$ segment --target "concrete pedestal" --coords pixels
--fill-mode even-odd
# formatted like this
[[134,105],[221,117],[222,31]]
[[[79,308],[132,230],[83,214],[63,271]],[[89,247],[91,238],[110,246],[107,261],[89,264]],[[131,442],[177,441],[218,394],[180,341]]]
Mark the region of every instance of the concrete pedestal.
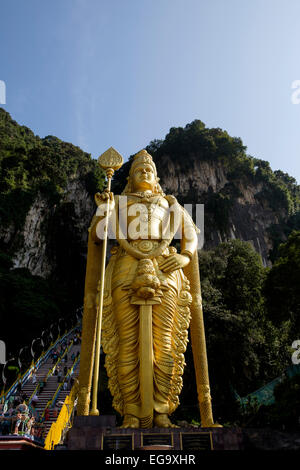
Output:
[[119,450],[123,449],[132,450],[154,450],[154,447],[169,449],[170,450],[198,451],[221,450],[238,450],[243,449],[243,434],[241,428],[196,428],[192,427],[176,428],[126,429],[116,427],[115,416],[92,416],[82,417],[75,417],[73,426],[68,434],[67,441],[67,450],[105,450],[112,449]]

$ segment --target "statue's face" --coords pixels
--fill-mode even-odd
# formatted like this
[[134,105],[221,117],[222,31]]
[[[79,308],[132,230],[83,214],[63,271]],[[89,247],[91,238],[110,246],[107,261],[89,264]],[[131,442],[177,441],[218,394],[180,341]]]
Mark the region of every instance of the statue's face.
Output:
[[133,175],[131,176],[133,185],[135,191],[138,191],[153,190],[156,183],[156,179],[155,176],[154,171],[151,165],[145,163],[137,166],[134,171]]

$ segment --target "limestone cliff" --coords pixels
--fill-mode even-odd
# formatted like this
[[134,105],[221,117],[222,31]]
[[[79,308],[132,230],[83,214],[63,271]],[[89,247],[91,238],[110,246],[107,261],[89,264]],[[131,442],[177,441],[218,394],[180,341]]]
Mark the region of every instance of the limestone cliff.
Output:
[[[275,211],[270,205],[268,199],[259,197],[262,193],[264,183],[260,182],[255,183],[250,181],[248,183],[236,181],[234,187],[228,175],[228,169],[220,162],[211,162],[198,160],[196,155],[191,161],[190,167],[182,171],[180,161],[174,161],[168,155],[157,161],[158,174],[161,175],[161,183],[165,191],[174,195],[183,203],[204,204],[204,213],[205,239],[204,250],[230,239],[239,239],[251,242],[256,250],[261,256],[265,266],[270,265],[269,253],[273,246],[272,238],[269,229],[275,225],[280,225],[283,221],[288,219],[288,212],[279,207]],[[221,194],[228,194],[227,205],[221,198],[218,202],[216,196]],[[215,197],[215,204],[211,203]],[[281,239],[285,239],[284,232]]]
[[[24,225],[18,234],[23,241],[13,254],[13,266],[16,268],[28,268],[32,274],[47,278],[55,272],[58,261],[58,257],[55,248],[60,244],[60,240],[54,238],[57,228],[57,224],[62,224],[66,225],[71,222],[71,227],[68,228],[72,233],[72,239],[76,239],[84,262],[85,252],[87,244],[87,229],[94,211],[94,204],[93,199],[79,179],[72,179],[68,183],[59,203],[53,207],[49,205],[49,201],[42,194],[38,193],[26,215]],[[70,206],[69,214],[66,214],[64,219],[59,220],[59,214],[63,208]],[[10,242],[9,232],[6,232],[6,243]],[[67,246],[65,246],[65,253],[69,252]]]

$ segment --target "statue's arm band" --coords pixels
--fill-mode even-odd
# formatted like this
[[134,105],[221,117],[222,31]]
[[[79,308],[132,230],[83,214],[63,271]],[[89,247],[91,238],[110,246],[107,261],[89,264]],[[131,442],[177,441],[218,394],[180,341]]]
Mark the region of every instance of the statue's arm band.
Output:
[[189,257],[190,261],[192,259],[193,253],[186,249],[185,249],[181,251],[181,255],[185,255]]
[[181,242],[181,251],[182,255],[186,250],[187,254],[190,253],[193,255],[197,248],[198,240],[196,232],[193,226],[191,225],[190,224],[187,228],[186,224],[183,230],[183,236]]

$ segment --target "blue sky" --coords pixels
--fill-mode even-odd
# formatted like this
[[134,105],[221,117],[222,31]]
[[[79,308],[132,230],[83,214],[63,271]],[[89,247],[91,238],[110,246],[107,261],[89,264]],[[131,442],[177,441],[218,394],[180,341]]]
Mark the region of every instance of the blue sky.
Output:
[[0,0],[0,79],[6,82],[6,102],[3,106],[16,121],[29,127],[41,137],[51,134],[79,146],[96,157],[112,145],[126,158],[144,147],[154,138],[164,138],[170,127],[183,126],[195,119],[201,119],[209,127],[220,127],[227,130],[230,135],[241,137],[250,154],[270,162],[273,169],[281,169],[293,176],[300,182],[300,106],[292,103],[292,83],[300,78],[299,46],[300,42],[300,0],[50,0]]

